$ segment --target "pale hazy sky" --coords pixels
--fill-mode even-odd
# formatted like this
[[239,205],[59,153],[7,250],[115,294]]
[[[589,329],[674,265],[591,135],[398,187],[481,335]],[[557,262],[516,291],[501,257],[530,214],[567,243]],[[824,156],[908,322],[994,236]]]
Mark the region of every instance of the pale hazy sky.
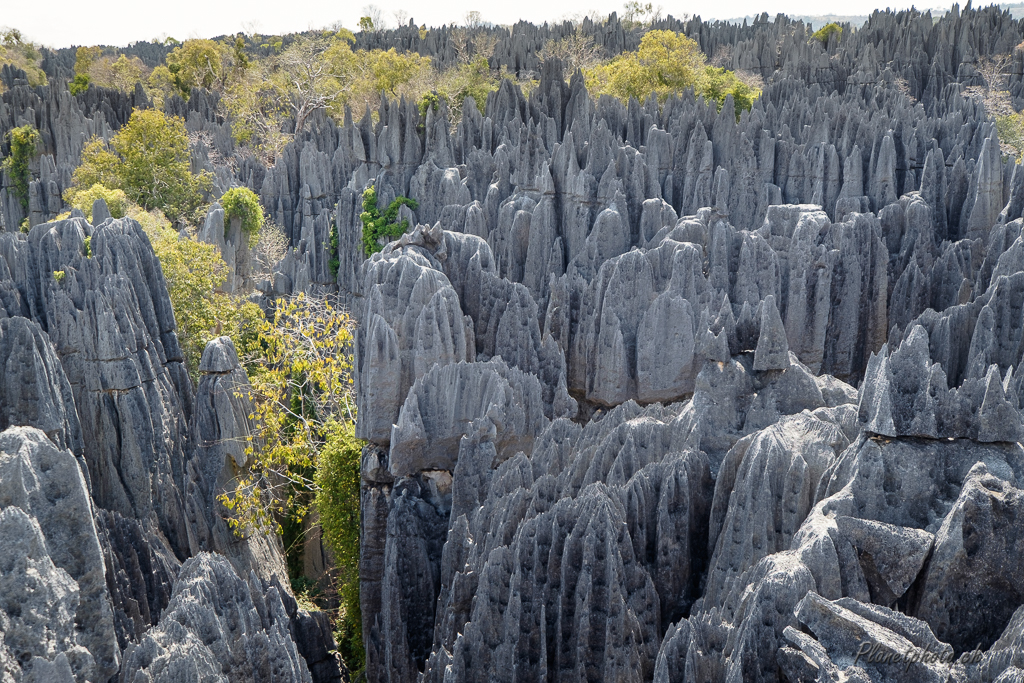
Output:
[[[353,30],[369,0],[343,2],[264,0],[52,0],[39,4],[24,0],[0,0],[0,26],[16,27],[31,40],[53,47],[102,44],[121,45],[168,35],[181,40],[196,37],[212,37],[241,31],[277,34],[324,27],[338,21]],[[624,0],[571,0],[564,2],[525,0],[494,2],[467,0],[412,2],[405,0],[375,0],[392,26],[395,22],[393,12],[402,9],[419,24],[431,26],[461,21],[469,10],[478,10],[484,20],[499,24],[510,24],[522,19],[540,23],[576,13],[621,11]],[[871,0],[852,0],[842,3],[823,3],[818,0],[719,0],[715,3],[670,1],[661,3],[664,13],[673,15],[698,14],[705,18],[733,18],[762,12],[817,15],[831,13],[847,15],[866,14],[880,6]],[[896,1],[892,8],[908,7],[913,3]]]

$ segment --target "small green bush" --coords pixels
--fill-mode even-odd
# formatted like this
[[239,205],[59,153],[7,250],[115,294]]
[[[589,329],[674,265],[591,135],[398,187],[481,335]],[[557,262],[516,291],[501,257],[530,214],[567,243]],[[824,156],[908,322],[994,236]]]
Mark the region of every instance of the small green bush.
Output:
[[817,31],[813,33],[812,38],[820,41],[823,45],[827,45],[831,36],[836,33],[837,39],[841,37],[843,29],[837,22],[831,22],[822,27]]
[[29,184],[31,180],[30,162],[35,155],[40,138],[38,131],[30,125],[26,125],[9,130],[7,134],[11,151],[9,156],[0,163],[0,167],[7,171],[13,184],[13,193],[22,206],[23,211],[27,212],[29,207]]
[[57,270],[52,273],[54,278],[57,283],[62,283],[65,278],[66,274],[64,270]]
[[421,117],[425,117],[428,110],[432,110],[436,112],[438,110],[440,102],[438,95],[433,92],[426,92],[421,98],[418,105],[419,112]]
[[[225,212],[225,219],[237,218],[241,220],[242,231],[248,236],[251,242],[263,226],[265,218],[257,195],[249,189],[244,187],[237,187],[228,190],[221,198],[220,202]],[[225,225],[225,236],[227,236],[228,226]]]
[[69,91],[74,96],[85,92],[88,90],[90,78],[84,74],[77,74],[69,84]]
[[85,254],[86,258],[92,258],[91,241],[91,236],[86,236],[84,239],[84,244]]
[[412,199],[399,196],[381,213],[377,206],[377,196],[374,186],[370,186],[363,192],[363,212],[359,215],[363,224],[362,235],[362,241],[364,253],[367,257],[383,249],[378,240],[383,237],[394,239],[400,237],[409,227],[407,220],[397,221],[399,208],[403,205],[407,206],[414,210],[418,208],[418,202]]

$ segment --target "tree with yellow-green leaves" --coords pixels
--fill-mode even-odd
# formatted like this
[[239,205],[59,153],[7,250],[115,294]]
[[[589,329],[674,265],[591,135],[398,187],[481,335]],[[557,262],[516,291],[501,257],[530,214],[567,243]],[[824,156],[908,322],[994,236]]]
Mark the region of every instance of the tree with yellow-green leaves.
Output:
[[729,95],[733,96],[737,117],[741,111],[750,108],[761,92],[741,81],[733,72],[711,66],[695,41],[683,34],[670,31],[656,30],[645,33],[637,51],[623,54],[607,62],[597,65],[586,71],[586,84],[593,95],[610,94],[624,101],[632,97],[642,102],[653,93],[662,102],[671,94],[678,94],[689,88],[721,106]]
[[77,48],[76,53],[76,61],[74,67],[75,76],[69,84],[69,88],[72,95],[77,95],[86,91],[90,83],[90,70],[94,62],[101,57],[102,51],[98,46],[82,46]]
[[98,183],[94,183],[91,187],[78,189],[66,194],[65,200],[68,205],[82,211],[90,223],[93,221],[92,209],[95,201],[101,198],[106,204],[112,218],[123,218],[129,210],[129,202],[125,193],[119,189],[109,189]]
[[232,514],[230,522],[235,529],[273,529],[282,534],[288,527],[301,528],[308,515],[316,511],[326,544],[331,550],[337,566],[333,582],[342,606],[334,623],[339,634],[339,650],[353,675],[362,667],[363,648],[359,607],[359,472],[362,443],[354,437],[355,407],[351,359],[354,321],[329,298],[303,295],[277,302],[272,319],[260,321],[238,350],[249,375],[256,430],[247,448],[251,468],[237,479],[234,489],[219,498]]
[[81,164],[74,173],[72,186],[65,193],[66,202],[76,193],[97,184],[109,189],[121,189],[132,202],[148,210],[159,209],[173,222],[198,222],[201,218],[205,194],[211,186],[212,178],[208,171],[196,175],[191,172],[187,133],[182,119],[168,116],[157,110],[134,110],[127,124],[106,144],[99,138],[92,139],[83,150]]

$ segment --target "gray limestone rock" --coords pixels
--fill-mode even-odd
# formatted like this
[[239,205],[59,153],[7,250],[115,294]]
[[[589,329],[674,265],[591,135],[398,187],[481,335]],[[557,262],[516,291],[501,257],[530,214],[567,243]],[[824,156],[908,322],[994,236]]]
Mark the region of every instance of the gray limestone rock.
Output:
[[219,337],[207,343],[200,364],[201,379],[196,392],[194,419],[191,425],[190,439],[194,454],[189,463],[190,481],[185,493],[191,533],[190,542],[192,553],[216,552],[229,558],[240,575],[247,576],[254,572],[264,583],[269,583],[276,577],[281,582],[287,575],[282,550],[277,539],[261,533],[248,532],[242,538],[226,523],[231,513],[217,498],[222,494],[232,492],[238,477],[247,471],[250,457],[247,448],[259,447],[252,418],[254,409],[250,395],[251,389],[247,378],[238,361],[234,345],[229,337]]
[[1019,532],[1024,512],[1024,493],[1013,484],[1014,476],[979,461],[970,469],[958,499],[936,533],[934,548],[922,581],[917,616],[927,621],[941,639],[951,644],[957,652],[987,648],[997,639],[1014,612],[1024,601],[1018,576]]
[[312,681],[306,663],[298,653],[289,630],[289,619],[277,587],[263,585],[252,575],[248,583],[239,578],[228,559],[202,552],[183,564],[169,604],[157,625],[126,650],[120,680],[126,683],[191,681],[196,680],[232,681]]
[[408,476],[423,470],[453,470],[460,439],[467,434],[473,421],[486,418],[495,426],[497,452],[505,457],[519,450],[532,450],[532,443],[549,422],[544,415],[540,384],[534,376],[509,367],[499,358],[483,363],[461,363],[435,366],[413,385],[392,431],[389,457],[390,471],[396,477]]
[[773,295],[768,295],[764,300],[761,307],[761,322],[757,345],[754,356],[753,367],[754,371],[781,370],[787,370],[790,365],[788,341]]
[[[924,637],[917,637],[903,629],[886,628],[892,624],[876,622],[873,612],[858,612],[851,609],[857,601],[829,601],[810,591],[797,606],[797,616],[814,634],[817,640],[829,655],[833,663],[840,662],[844,665],[852,659],[850,667],[861,671],[867,675],[865,680],[895,682],[911,678],[916,681],[947,681],[949,677],[948,667],[941,662],[919,661],[914,661],[913,655],[925,649],[940,656],[953,654],[949,646],[936,640],[927,626],[918,622],[917,627]],[[911,618],[884,610],[898,621],[913,622]]]
[[[50,660],[60,652],[67,652],[78,680],[105,680],[118,672],[120,657],[105,577],[104,559],[92,513],[92,505],[79,464],[70,452],[56,448],[43,433],[34,428],[12,427],[0,434],[0,505],[6,530],[0,536],[13,546],[1,554],[10,564],[1,572],[7,585],[3,591],[6,617],[25,622],[4,627],[6,647],[12,649],[15,658],[23,662],[22,652]],[[38,572],[40,583],[36,594],[32,576]],[[26,639],[20,646],[17,639]]]

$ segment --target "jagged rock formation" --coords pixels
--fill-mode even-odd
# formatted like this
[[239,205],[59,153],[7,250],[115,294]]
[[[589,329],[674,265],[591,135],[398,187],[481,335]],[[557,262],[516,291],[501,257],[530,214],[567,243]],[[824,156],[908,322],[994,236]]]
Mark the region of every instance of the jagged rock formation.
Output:
[[236,574],[231,564],[223,557],[203,553],[191,558],[183,565],[171,599],[159,623],[125,653],[125,682],[132,683],[144,681],[165,682],[184,680],[251,681],[257,682],[282,680],[308,683],[311,679],[305,663],[296,650],[289,631],[289,620],[277,586],[263,586],[254,575],[248,584]]
[[4,598],[2,655],[7,675],[17,680],[45,680],[48,666],[71,673],[74,681],[104,681],[118,672],[120,656],[105,580],[104,560],[97,531],[90,512],[91,503],[81,468],[71,452],[57,448],[40,430],[24,427],[10,427],[0,435],[0,520],[3,562],[0,591]]
[[[385,98],[378,112],[347,113],[341,126],[317,114],[269,169],[237,148],[210,92],[166,103],[203,140],[193,151],[194,166],[215,172],[217,188],[250,186],[289,238],[290,250],[261,288],[268,297],[326,288],[341,294],[359,323],[354,350],[362,472],[361,594],[368,681],[601,680],[714,681],[1021,681],[1024,597],[1018,579],[1024,481],[1024,167],[1002,159],[994,122],[962,89],[981,84],[980,58],[1011,54],[1010,98],[1024,105],[1024,30],[1008,13],[966,6],[937,20],[915,11],[875,13],[864,26],[822,44],[784,17],[737,26],[668,19],[656,26],[693,35],[705,52],[766,78],[764,92],[748,114],[681,93],[662,101],[596,99],[555,60],[537,61],[545,42],[568,34],[569,25],[480,29],[498,39],[491,62],[540,79],[528,96],[509,82],[451,122],[447,113]],[[75,99],[57,88],[30,90],[8,67],[0,107],[0,132],[30,120],[42,131],[44,153],[30,191],[30,235],[14,234],[23,212],[7,189],[0,190],[0,361],[0,427],[35,426],[70,468],[77,457],[106,574],[105,593],[80,579],[47,544],[53,529],[37,509],[0,510],[0,525],[20,532],[6,580],[32,566],[46,595],[24,662],[8,644],[0,659],[14,679],[81,677],[123,653],[122,680],[176,679],[188,665],[216,680],[268,676],[335,681],[323,621],[299,610],[276,579],[281,556],[265,538],[236,539],[222,526],[215,496],[246,459],[238,444],[251,436],[244,379],[227,341],[209,345],[196,391],[184,371],[162,277],[138,225],[113,219],[91,227],[81,217],[50,224],[86,136],[111,133],[145,97],[92,89]],[[402,194],[419,200],[410,231],[367,261],[361,257],[360,193],[372,183],[383,205]],[[456,35],[449,27],[421,35],[413,26],[359,36],[359,46],[418,50],[442,65],[454,60]],[[641,36],[613,20],[580,28],[612,55],[635,47]],[[229,289],[245,282],[244,258],[215,206],[203,234],[236,261]],[[59,625],[89,595],[106,595],[111,615],[73,633]],[[891,656],[926,650],[938,656],[896,663]],[[52,53],[50,72],[67,72],[68,56]]]
[[[159,264],[140,225],[129,219],[108,219],[95,227],[79,217],[36,226],[29,235],[0,234],[0,355],[5,367],[0,393],[3,432],[0,436],[0,525],[4,527],[0,656],[6,681],[51,681],[186,680],[203,661],[212,662],[214,679],[229,670],[227,680],[253,680],[253,675],[310,681],[308,658],[320,682],[341,680],[327,618],[300,611],[282,583],[287,575],[278,541],[256,533],[239,540],[228,528],[215,497],[245,463],[245,441],[251,434],[246,380],[229,339],[214,340],[202,357],[203,379],[196,392],[183,366],[172,310]],[[223,653],[202,635],[215,628],[234,629],[232,618],[216,626],[233,596],[214,600],[204,585],[211,584],[234,595],[243,589],[256,595],[236,608],[253,625],[246,634],[226,636]],[[197,579],[193,555],[209,549],[230,557],[203,556],[211,576]],[[188,608],[189,582],[197,582],[202,609]],[[167,616],[169,608],[189,619]],[[193,635],[181,635],[186,621]]]
[[[946,154],[942,121],[966,103],[933,100],[923,118],[905,120],[900,140],[887,128],[872,139],[853,102],[887,97],[885,88],[812,97],[801,137],[791,121],[807,108],[757,109],[737,122],[720,114],[702,121],[698,103],[671,100],[663,106],[591,102],[577,79],[567,86],[546,79],[529,101],[503,86],[480,119],[466,115],[448,146],[442,129],[425,134],[422,161],[407,188],[422,199],[416,228],[363,265],[350,291],[360,326],[357,347],[360,434],[372,442],[363,453],[363,606],[370,681],[636,678],[665,681],[895,680],[895,665],[850,664],[860,642],[870,638],[880,652],[927,648],[940,656],[913,665],[920,680],[993,680],[1011,670],[997,650],[986,653],[991,676],[962,654],[975,645],[992,648],[1023,601],[1006,577],[1017,553],[1016,540],[994,538],[992,528],[1020,529],[1015,507],[1021,466],[1020,337],[1020,231],[1006,167],[995,171],[997,139],[986,123]],[[500,382],[506,367],[537,381],[545,423],[538,432],[507,406],[536,410],[517,382]],[[382,137],[402,128],[404,103],[382,110]],[[799,98],[807,85],[776,80],[765,97]],[[377,186],[404,193],[391,164],[376,177]],[[979,545],[961,560],[965,534]],[[442,171],[463,154],[459,175]]]

